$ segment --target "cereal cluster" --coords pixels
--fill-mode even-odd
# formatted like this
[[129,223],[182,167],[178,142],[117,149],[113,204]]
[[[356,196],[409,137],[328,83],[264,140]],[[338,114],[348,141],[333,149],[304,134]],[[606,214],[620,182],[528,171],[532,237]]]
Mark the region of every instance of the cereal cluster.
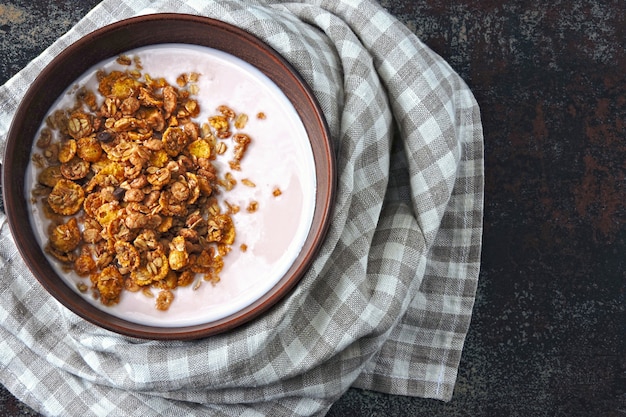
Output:
[[[36,144],[39,150],[33,154],[33,162],[38,170],[38,183],[33,190],[33,200],[39,200],[50,223],[46,251],[62,263],[66,269],[88,279],[78,285],[82,292],[90,291],[104,306],[117,304],[123,291],[140,291],[156,299],[156,309],[167,310],[174,299],[174,289],[180,286],[199,285],[203,281],[218,282],[224,258],[231,249],[236,233],[232,216],[240,208],[228,204],[225,210],[221,209],[216,197],[220,190],[229,191],[237,182],[230,172],[220,179],[213,162],[231,146],[230,170],[241,170],[241,163],[251,139],[244,131],[248,118],[246,114],[237,114],[227,106],[221,106],[203,123],[196,122],[201,107],[196,99],[198,74],[186,73],[179,76],[173,86],[162,78],[155,79],[142,72],[140,61],[123,56],[117,62],[130,67],[125,71],[98,72],[98,91],[80,88],[75,91],[75,104],[70,108],[58,110],[49,115]],[[255,186],[250,180],[244,180],[246,186]],[[249,204],[256,211],[256,202]]]

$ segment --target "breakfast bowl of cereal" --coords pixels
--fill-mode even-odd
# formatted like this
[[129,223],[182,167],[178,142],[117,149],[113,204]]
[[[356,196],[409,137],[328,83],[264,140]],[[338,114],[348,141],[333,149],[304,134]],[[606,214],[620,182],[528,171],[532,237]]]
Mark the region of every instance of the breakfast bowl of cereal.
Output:
[[8,222],[20,254],[39,283],[64,306],[91,323],[120,334],[147,339],[195,339],[229,331],[265,313],[293,290],[311,265],[328,229],[335,190],[335,168],[332,146],[324,116],[309,86],[283,57],[257,37],[226,23],[203,17],[178,14],[152,14],[120,21],[92,32],[68,47],[46,66],[24,96],[9,130],[3,166],[3,194]]

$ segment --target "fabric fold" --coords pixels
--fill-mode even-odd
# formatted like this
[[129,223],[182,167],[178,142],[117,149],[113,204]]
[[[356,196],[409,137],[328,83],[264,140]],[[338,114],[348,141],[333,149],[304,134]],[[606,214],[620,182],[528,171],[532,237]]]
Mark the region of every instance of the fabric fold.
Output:
[[121,336],[87,323],[51,298],[30,273],[19,256],[6,224],[0,230],[0,373],[0,381],[19,398],[44,415],[242,415],[324,415],[336,399],[352,386],[395,394],[450,400],[472,311],[480,264],[483,203],[483,140],[479,108],[469,88],[450,66],[373,0],[315,1],[134,1],[105,0],[0,89],[0,149],[4,148],[8,125],[26,88],[53,56],[86,33],[120,19],[156,12],[190,13],[219,19],[254,33],[283,55],[300,73],[313,90],[327,119],[337,156],[338,190],[330,228],[319,254],[297,287],[266,314],[228,333],[190,342],[148,341]]

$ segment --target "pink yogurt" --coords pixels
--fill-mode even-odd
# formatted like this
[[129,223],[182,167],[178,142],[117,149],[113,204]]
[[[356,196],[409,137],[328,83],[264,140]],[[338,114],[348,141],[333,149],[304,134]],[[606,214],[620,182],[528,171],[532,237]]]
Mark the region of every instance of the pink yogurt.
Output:
[[[175,301],[167,312],[155,310],[154,300],[140,293],[124,292],[118,305],[106,307],[89,295],[77,292],[77,296],[85,297],[96,306],[118,317],[144,325],[176,327],[207,323],[226,317],[250,305],[270,290],[282,277],[300,252],[310,228],[314,212],[316,187],[313,155],[305,129],[295,110],[287,98],[270,79],[248,63],[226,53],[205,47],[175,44],[166,44],[127,51],[127,56],[140,58],[144,74],[166,78],[171,85],[176,85],[176,77],[182,73],[195,72],[201,74],[197,84],[200,90],[196,97],[203,111],[196,120],[201,124],[206,121],[208,116],[216,113],[217,106],[225,104],[238,113],[245,112],[250,118],[244,130],[252,139],[241,164],[241,171],[231,171],[228,165],[228,153],[215,162],[220,176],[230,171],[239,182],[232,191],[220,193],[219,199],[224,209],[224,199],[241,207],[240,213],[233,215],[237,236],[231,252],[226,256],[220,282],[215,285],[205,282],[195,290],[191,286],[175,289]],[[98,65],[77,81],[78,85],[96,90],[95,70],[129,69],[111,60]],[[31,218],[42,246],[47,241],[46,230],[47,222],[39,207],[33,204]],[[54,260],[50,259],[60,276],[74,289],[78,282],[89,282],[73,273],[63,272]],[[67,107],[74,101],[71,88],[50,110]],[[29,191],[35,183],[35,170],[32,166],[26,180]],[[253,200],[258,202],[258,211],[249,214],[244,208]],[[254,182],[256,187],[245,187],[240,181],[245,178]],[[262,111],[267,117],[262,121],[255,116]],[[283,193],[277,197],[272,194],[276,187]],[[244,252],[239,248],[244,243],[248,249]]]

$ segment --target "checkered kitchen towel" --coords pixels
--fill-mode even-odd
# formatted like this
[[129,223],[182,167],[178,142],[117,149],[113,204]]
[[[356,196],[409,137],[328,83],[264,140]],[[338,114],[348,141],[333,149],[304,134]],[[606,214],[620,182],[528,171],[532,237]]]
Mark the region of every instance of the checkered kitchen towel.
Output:
[[483,141],[479,109],[469,89],[450,67],[375,2],[366,0],[268,1],[191,1],[106,0],[0,89],[0,139],[5,140],[9,122],[19,100],[40,69],[64,47],[97,27],[139,14],[165,11],[206,15],[240,26],[262,38],[285,56],[311,85],[326,115],[338,153],[338,195],[329,232],[319,255],[295,291],[264,316],[230,333],[190,342],[136,340],[100,329],[72,314],[50,297],[30,274],[17,253],[6,225],[1,229],[0,256],[0,381],[22,400],[43,414],[80,416],[163,415],[216,415],[241,416],[322,415],[351,386],[391,393],[450,400],[474,302],[479,270],[483,205]]

